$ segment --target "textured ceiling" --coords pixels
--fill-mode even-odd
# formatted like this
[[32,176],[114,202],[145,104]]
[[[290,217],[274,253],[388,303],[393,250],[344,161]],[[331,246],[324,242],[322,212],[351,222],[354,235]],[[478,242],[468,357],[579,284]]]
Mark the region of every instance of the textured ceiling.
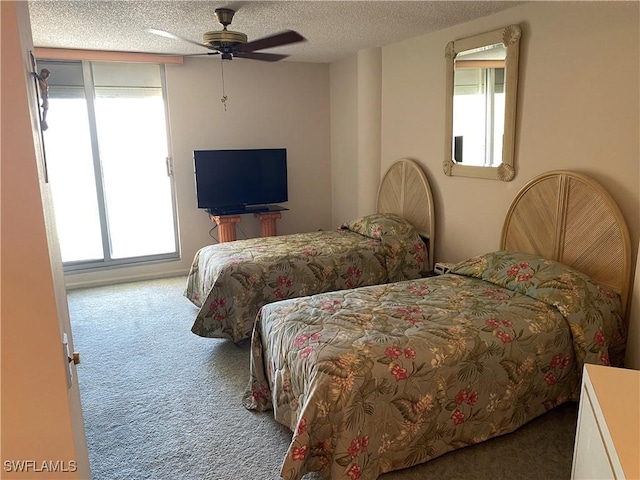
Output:
[[527,2],[495,1],[261,1],[237,2],[201,1],[144,1],[30,0],[29,5],[34,46],[45,47],[175,54],[206,53],[205,49],[180,40],[164,38],[148,33],[146,29],[160,29],[200,43],[204,32],[223,28],[214,18],[214,9],[221,7],[232,8],[237,12],[229,29],[246,33],[250,41],[288,29],[295,30],[304,36],[308,42],[261,51],[290,54],[289,61],[312,62],[334,62],[365,48],[378,47],[482,17]]

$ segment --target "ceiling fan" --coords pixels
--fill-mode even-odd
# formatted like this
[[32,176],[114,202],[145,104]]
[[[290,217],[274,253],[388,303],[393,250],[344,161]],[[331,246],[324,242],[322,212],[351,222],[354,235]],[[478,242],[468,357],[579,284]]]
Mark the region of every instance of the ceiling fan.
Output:
[[289,55],[260,52],[258,50],[277,47],[300,42],[306,41],[305,37],[294,31],[288,30],[249,42],[246,34],[226,29],[231,24],[235,11],[228,8],[217,8],[214,13],[218,22],[223,25],[223,30],[210,31],[203,34],[203,44],[162,30],[152,29],[146,30],[150,33],[191,43],[212,50],[205,55],[214,55],[221,54],[221,60],[230,60],[236,57],[263,61],[274,62],[288,57]]

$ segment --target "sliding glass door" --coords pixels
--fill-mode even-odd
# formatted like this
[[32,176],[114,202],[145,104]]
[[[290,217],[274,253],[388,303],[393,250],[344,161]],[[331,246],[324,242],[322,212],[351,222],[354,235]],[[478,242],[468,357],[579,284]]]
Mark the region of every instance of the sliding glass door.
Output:
[[174,188],[168,151],[168,142],[163,83],[163,67],[158,65],[85,62],[39,62],[37,67],[49,69],[49,109],[47,115],[48,128],[44,133],[45,153],[63,262],[67,271],[92,269],[174,258],[178,257]]

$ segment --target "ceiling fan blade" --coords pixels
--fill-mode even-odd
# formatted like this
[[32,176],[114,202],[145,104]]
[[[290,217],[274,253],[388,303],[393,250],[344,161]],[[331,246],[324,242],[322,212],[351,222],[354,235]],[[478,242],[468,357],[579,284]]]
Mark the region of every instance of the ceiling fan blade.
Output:
[[147,29],[146,31],[149,33],[167,38],[184,41],[189,43],[209,49],[212,49],[208,45],[194,41],[184,37],[182,37],[166,31],[157,29]]
[[208,56],[217,55],[221,53],[217,51],[209,51],[209,52],[194,54],[184,54],[179,56],[186,57],[191,57],[204,56]]
[[274,62],[288,57],[289,55],[278,54],[255,52],[237,52],[233,54],[233,58],[241,58],[257,60],[265,61],[270,62]]
[[236,52],[249,52],[286,45],[299,42],[306,41],[306,40],[303,36],[296,32],[291,30],[287,30],[276,34],[239,45],[235,49]]

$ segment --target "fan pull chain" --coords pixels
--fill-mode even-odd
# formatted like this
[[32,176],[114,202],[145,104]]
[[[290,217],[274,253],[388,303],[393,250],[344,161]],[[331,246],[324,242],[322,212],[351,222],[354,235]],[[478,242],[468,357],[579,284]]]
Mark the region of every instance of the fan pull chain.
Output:
[[227,107],[226,102],[228,98],[226,94],[225,94],[224,73],[224,69],[223,64],[224,66],[224,59],[223,61],[221,57],[221,65],[222,85],[222,96],[221,101],[223,105],[225,113],[227,111]]

